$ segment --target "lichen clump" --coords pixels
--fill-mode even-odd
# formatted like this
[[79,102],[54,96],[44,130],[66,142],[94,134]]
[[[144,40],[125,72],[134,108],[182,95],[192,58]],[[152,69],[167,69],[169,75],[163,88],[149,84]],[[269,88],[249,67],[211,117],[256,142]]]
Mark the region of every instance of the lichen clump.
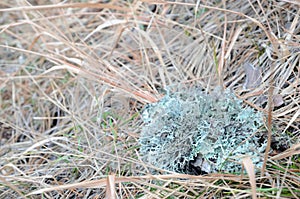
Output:
[[140,141],[141,146],[140,150],[144,161],[162,169],[181,173],[194,174],[217,172],[221,171],[226,172],[240,172],[242,167],[240,163],[242,158],[246,155],[250,156],[253,162],[257,167],[261,167],[261,155],[264,151],[266,146],[266,141],[262,141],[258,131],[264,122],[261,113],[255,111],[251,108],[244,108],[241,101],[231,92],[227,90],[223,92],[219,91],[215,91],[210,94],[205,94],[198,88],[191,88],[189,89],[179,89],[175,92],[166,94],[158,103],[148,104],[144,109],[142,116],[144,123],[141,134]]

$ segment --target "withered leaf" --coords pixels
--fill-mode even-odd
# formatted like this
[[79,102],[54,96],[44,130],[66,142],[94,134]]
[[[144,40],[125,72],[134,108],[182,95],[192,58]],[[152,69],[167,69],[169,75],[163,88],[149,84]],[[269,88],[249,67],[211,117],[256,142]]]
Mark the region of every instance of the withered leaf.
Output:
[[279,94],[277,94],[273,96],[273,103],[274,107],[278,107],[282,105],[283,103],[284,105],[284,102],[283,97]]
[[245,82],[243,86],[244,89],[252,89],[257,87],[261,84],[262,80],[261,69],[253,66],[253,65],[249,63],[245,63],[244,65],[245,75],[246,73],[246,78]]

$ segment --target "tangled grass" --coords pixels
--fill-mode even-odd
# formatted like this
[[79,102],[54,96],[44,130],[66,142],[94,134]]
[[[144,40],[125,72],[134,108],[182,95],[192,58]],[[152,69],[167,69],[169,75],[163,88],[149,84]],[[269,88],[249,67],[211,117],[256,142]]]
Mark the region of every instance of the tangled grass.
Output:
[[[28,1],[16,1],[2,0],[0,6],[0,198],[192,198],[299,198],[300,170],[299,155],[300,151],[299,134],[300,97],[299,68],[300,48],[299,2],[294,1],[159,1],[145,0],[123,1],[58,1],[50,0]],[[160,170],[140,159],[138,140],[142,124],[139,113],[145,104],[157,101],[163,97],[162,89],[177,83],[198,85],[210,92],[218,85],[232,90],[244,103],[265,115],[265,125],[269,132],[269,146],[274,135],[270,134],[272,126],[276,125],[276,133],[288,135],[294,144],[289,150],[266,150],[262,173],[254,174],[253,164],[247,158],[243,162],[247,175],[226,174],[222,173],[196,176],[173,173],[165,175],[151,175],[148,168]],[[254,88],[244,89],[245,73],[243,67],[244,63],[250,63],[259,68],[260,82]]]

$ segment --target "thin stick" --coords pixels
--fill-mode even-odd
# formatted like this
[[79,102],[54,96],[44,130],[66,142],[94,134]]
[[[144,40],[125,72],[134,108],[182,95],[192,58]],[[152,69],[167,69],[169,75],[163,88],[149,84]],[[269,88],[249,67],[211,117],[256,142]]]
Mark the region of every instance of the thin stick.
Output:
[[268,134],[266,150],[264,156],[264,160],[263,165],[261,171],[261,175],[263,178],[265,170],[269,152],[271,147],[272,129],[272,119],[273,101],[274,81],[274,66],[272,63],[271,70],[270,80],[268,94],[269,92],[268,99],[268,109],[267,126]]

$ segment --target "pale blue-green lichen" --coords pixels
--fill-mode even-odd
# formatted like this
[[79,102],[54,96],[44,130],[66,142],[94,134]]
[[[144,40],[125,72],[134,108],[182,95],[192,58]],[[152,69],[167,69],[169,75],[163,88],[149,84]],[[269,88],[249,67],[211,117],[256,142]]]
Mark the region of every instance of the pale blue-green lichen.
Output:
[[144,161],[162,169],[176,172],[192,174],[198,174],[204,171],[208,173],[221,171],[226,172],[239,172],[242,168],[240,163],[242,158],[247,155],[251,157],[253,162],[257,167],[261,167],[261,155],[264,151],[267,143],[261,139],[261,134],[257,133],[263,122],[262,114],[251,108],[246,108],[242,106],[242,101],[238,99],[233,93],[227,90],[223,92],[217,91],[210,94],[205,94],[198,88],[191,88],[189,89],[179,89],[172,93],[167,93],[158,103],[149,104],[145,107],[142,116],[144,123],[141,134],[140,141],[141,146],[140,151]]

